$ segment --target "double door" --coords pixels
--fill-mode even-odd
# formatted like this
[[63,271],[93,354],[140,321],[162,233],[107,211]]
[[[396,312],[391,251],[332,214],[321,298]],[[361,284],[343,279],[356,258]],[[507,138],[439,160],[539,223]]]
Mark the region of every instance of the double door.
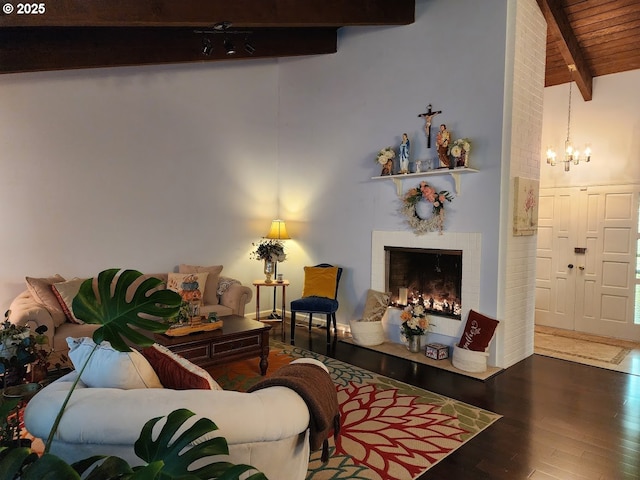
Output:
[[636,291],[636,247],[638,240],[638,187],[630,185],[540,189],[536,275],[536,324],[631,340],[640,340],[640,325],[635,323],[634,314]]

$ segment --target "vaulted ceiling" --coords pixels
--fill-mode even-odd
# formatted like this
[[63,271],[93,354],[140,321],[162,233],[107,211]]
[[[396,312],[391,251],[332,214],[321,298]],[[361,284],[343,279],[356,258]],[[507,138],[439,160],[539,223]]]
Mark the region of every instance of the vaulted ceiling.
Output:
[[626,71],[640,68],[640,0],[537,0],[548,24],[546,63],[545,86],[559,85],[574,79],[585,100],[591,100],[593,95],[592,86],[593,77]]
[[[415,22],[415,0],[208,0],[156,0],[149,2],[134,0],[58,0],[40,3],[5,3],[0,14],[0,73],[188,62],[208,62],[234,59],[267,58],[334,53],[337,49],[337,30],[344,26],[387,25],[406,25]],[[537,0],[548,24],[545,86],[575,81],[586,101],[593,97],[592,77],[640,68],[640,0]],[[7,5],[15,8],[9,13]]]

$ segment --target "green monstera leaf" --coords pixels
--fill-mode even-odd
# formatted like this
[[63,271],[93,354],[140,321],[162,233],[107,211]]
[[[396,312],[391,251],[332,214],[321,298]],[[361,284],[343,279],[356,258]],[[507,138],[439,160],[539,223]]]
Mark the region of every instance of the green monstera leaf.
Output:
[[[153,440],[153,430],[155,426],[163,417],[155,418],[147,422],[134,446],[136,455],[147,462],[147,466],[135,468],[137,474],[141,474],[145,471],[150,470],[156,473],[158,479],[190,478],[205,479],[236,479],[246,472],[255,471],[253,467],[246,465],[234,465],[228,462],[216,462],[207,464],[197,468],[192,467],[194,462],[207,457],[221,455],[228,455],[228,445],[224,437],[216,437],[195,443],[200,438],[218,429],[214,422],[205,418],[198,419],[186,430],[178,434],[188,420],[196,414],[186,409],[179,409],[170,413],[157,438]],[[266,480],[266,476],[258,471],[246,478],[250,480]]]
[[[173,317],[178,314],[182,300],[179,294],[167,289],[157,289],[163,283],[160,279],[153,277],[146,278],[133,292],[131,300],[127,301],[127,294],[133,283],[143,274],[134,270],[109,269],[99,273],[97,280],[97,296],[93,286],[93,278],[83,282],[73,302],[73,311],[77,317],[86,323],[103,325],[93,333],[93,340],[97,344],[105,340],[110,342],[114,349],[121,351],[131,351],[124,339],[128,339],[131,343],[142,347],[151,345],[153,340],[140,332],[138,329],[161,333],[167,330],[169,325],[163,320]],[[115,287],[111,287],[117,276]]]
[[61,459],[53,455],[46,454],[40,457],[29,448],[25,447],[18,448],[4,448],[0,449],[0,478],[5,479],[10,479],[19,478],[22,480],[58,480],[63,478],[69,480],[80,480],[80,475],[69,465]]

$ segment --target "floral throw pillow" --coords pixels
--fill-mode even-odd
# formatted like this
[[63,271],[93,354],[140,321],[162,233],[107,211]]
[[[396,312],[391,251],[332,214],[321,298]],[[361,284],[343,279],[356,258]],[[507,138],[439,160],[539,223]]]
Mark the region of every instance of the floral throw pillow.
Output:
[[458,345],[461,348],[474,351],[485,352],[492,339],[499,322],[496,320],[474,311],[470,310],[468,318],[460,341]]
[[369,289],[367,295],[362,321],[368,322],[381,321],[384,314],[389,304],[390,298],[390,292],[382,292]]

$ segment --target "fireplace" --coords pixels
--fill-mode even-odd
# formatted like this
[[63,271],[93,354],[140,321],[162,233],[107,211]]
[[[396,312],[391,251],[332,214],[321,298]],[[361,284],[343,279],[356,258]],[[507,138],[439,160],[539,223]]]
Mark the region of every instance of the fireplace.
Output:
[[[481,270],[482,234],[473,232],[453,232],[431,233],[423,235],[417,235],[409,231],[373,231],[371,249],[371,288],[380,291],[388,291],[386,281],[387,252],[384,247],[399,247],[411,249],[452,250],[461,251],[464,261],[461,266],[462,270],[460,296],[460,317],[456,318],[441,316],[434,318],[430,333],[440,335],[437,340],[446,343],[444,336],[456,339],[460,337],[463,323],[459,320],[466,320],[469,310],[479,311],[480,305],[480,274]],[[392,306],[385,317],[399,316],[400,309]],[[404,287],[409,285],[398,285]]]
[[399,247],[391,246],[385,246],[385,291],[391,292],[392,305],[402,307],[409,304],[419,304],[424,306],[430,315],[444,316],[460,320],[462,311],[462,250]]

